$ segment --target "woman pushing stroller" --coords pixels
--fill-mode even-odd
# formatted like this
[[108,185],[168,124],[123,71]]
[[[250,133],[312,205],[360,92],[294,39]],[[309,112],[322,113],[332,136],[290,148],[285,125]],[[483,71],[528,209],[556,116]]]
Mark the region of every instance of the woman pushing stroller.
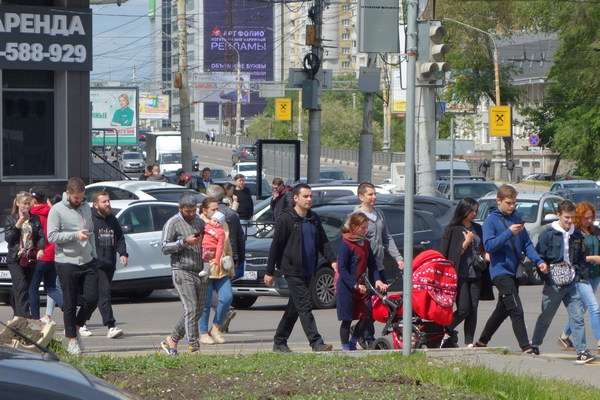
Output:
[[[370,281],[375,283],[375,287],[382,292],[387,291],[387,285],[381,280],[374,255],[370,247],[369,241],[365,238],[368,228],[368,219],[363,213],[355,213],[350,216],[342,228],[342,238],[337,259],[338,273],[336,280],[336,305],[338,320],[341,320],[340,333],[342,349],[346,351],[356,350],[356,345],[358,340],[371,323],[371,301],[364,280],[364,275],[368,272]],[[350,338],[351,323],[354,319],[359,321],[353,331]]]

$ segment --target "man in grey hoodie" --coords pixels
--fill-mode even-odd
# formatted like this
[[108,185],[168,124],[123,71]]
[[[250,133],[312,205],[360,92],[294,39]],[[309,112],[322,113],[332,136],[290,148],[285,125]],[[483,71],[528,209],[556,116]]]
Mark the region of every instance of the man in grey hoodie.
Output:
[[[65,334],[68,340],[68,346],[67,351],[72,354],[80,354],[82,350],[79,335],[79,330],[91,316],[96,306],[98,297],[98,278],[96,268],[96,252],[90,206],[85,202],[85,184],[81,178],[74,177],[69,179],[62,201],[53,206],[48,216],[47,231],[48,240],[56,245],[55,264],[63,292],[63,306]],[[77,311],[78,297],[82,293],[83,303]]]

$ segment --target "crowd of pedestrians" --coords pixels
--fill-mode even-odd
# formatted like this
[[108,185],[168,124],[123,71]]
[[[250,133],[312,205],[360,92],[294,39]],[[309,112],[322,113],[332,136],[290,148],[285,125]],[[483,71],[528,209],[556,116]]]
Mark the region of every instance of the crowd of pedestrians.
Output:
[[[594,359],[586,342],[584,316],[587,310],[595,339],[600,348],[600,309],[596,295],[600,281],[600,231],[593,223],[597,212],[592,204],[563,200],[556,211],[558,219],[545,229],[534,247],[517,208],[517,191],[511,185],[501,185],[496,196],[497,207],[491,210],[481,226],[475,222],[479,206],[474,199],[466,198],[458,202],[451,220],[443,233],[440,252],[454,265],[459,280],[452,323],[444,329],[443,347],[458,347],[457,328],[463,322],[465,347],[486,347],[504,320],[510,318],[515,337],[523,353],[537,355],[560,304],[565,304],[569,318],[558,341],[567,349],[574,348],[578,364],[584,364]],[[86,201],[84,181],[71,177],[62,196],[54,199],[37,189],[18,193],[6,222],[7,259],[13,282],[14,316],[40,320],[38,288],[42,281],[48,293],[47,313],[41,320],[51,324],[54,304],[62,309],[68,352],[78,355],[82,350],[81,335],[91,334],[85,326],[97,306],[110,339],[123,335],[113,313],[110,288],[118,260],[125,268],[129,261],[123,232],[112,211],[109,193],[95,192],[91,208]],[[289,288],[288,304],[275,331],[273,351],[289,353],[288,340],[298,319],[313,351],[328,351],[333,348],[320,334],[312,310],[311,285],[321,258],[330,263],[335,272],[335,292],[342,350],[349,351],[371,347],[375,339],[375,329],[371,314],[371,300],[366,278],[380,291],[387,292],[389,282],[383,261],[388,253],[399,270],[404,269],[404,260],[389,232],[385,216],[377,207],[376,187],[369,182],[361,183],[357,190],[359,203],[342,226],[337,248],[329,241],[318,214],[312,210],[312,188],[306,184],[287,186],[281,178],[274,178],[270,205],[274,220],[274,230],[264,282],[268,287],[274,284],[277,269]],[[159,345],[167,354],[176,356],[179,342],[186,337],[189,352],[197,352],[201,345],[225,344],[229,323],[236,313],[231,309],[233,297],[231,280],[242,275],[245,259],[245,234],[243,225],[253,217],[253,201],[242,174],[234,177],[234,185],[214,185],[206,167],[194,188],[207,195],[199,205],[197,196],[186,194],[179,201],[179,212],[165,223],[162,234],[162,252],[170,257],[173,285],[179,296],[184,311],[171,332]],[[519,288],[526,271],[525,258],[534,264],[543,280],[541,311],[529,340]],[[478,308],[480,300],[495,300],[492,287],[496,287],[497,303],[476,341]],[[145,179],[160,179],[160,168],[155,165],[145,170]],[[184,186],[188,181],[183,172],[177,175]]]

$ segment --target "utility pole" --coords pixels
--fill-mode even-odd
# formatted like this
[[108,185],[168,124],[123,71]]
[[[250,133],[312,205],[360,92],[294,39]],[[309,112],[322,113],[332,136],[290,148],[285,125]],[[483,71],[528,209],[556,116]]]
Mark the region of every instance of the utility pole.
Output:
[[[322,65],[323,56],[322,37],[322,29],[324,0],[314,0],[314,4],[309,11],[309,15],[314,25],[315,33],[315,37],[311,47],[312,70],[310,79],[304,83],[311,89],[316,103],[309,110],[309,128],[307,158],[307,177],[308,183],[319,183],[321,146],[320,142],[321,130],[321,106],[320,101],[322,86],[322,82],[315,76],[318,72]],[[304,97],[309,94],[303,93]]]
[[436,141],[435,100],[435,88],[431,86],[420,86],[416,88],[417,108],[419,109],[417,122],[418,126],[418,136],[417,189],[418,194],[431,196],[435,195],[436,168]]
[[417,24],[418,0],[407,0],[407,56],[408,60],[407,67],[407,104],[405,130],[405,194],[404,241],[403,245],[404,251],[403,296],[403,355],[411,355],[412,347],[412,274],[413,252],[414,187],[415,165],[415,108],[417,45]]
[[284,31],[284,10],[285,6],[283,1],[280,4],[280,41],[281,39],[280,48],[280,81],[284,83],[284,72],[285,70],[284,65],[285,61],[284,54],[285,56],[284,47],[285,49],[284,42],[285,38]]
[[303,117],[302,98],[302,89],[300,88],[298,92],[298,119],[297,136],[297,140],[302,141],[303,139],[303,130],[302,126],[303,120],[302,122]]
[[[360,136],[358,170],[358,182],[370,182],[372,173],[373,136],[372,127],[373,100],[374,94],[369,92],[370,93],[365,93],[365,100],[363,106],[363,124]],[[375,61],[375,55],[369,52],[368,57],[367,66],[368,68],[372,67]]]
[[177,0],[177,17],[179,48],[179,71],[176,80],[176,85],[179,89],[180,115],[181,142],[182,158],[182,166],[185,171],[192,171],[192,159],[191,138],[192,136],[190,118],[190,102],[188,89],[187,66],[187,30],[186,7],[186,0]]

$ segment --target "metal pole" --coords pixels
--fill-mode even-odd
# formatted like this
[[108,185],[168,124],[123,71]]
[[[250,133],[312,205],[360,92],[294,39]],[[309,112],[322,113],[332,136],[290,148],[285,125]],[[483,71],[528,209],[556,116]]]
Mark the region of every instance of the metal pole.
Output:
[[181,85],[179,89],[180,115],[181,142],[182,158],[182,166],[185,171],[192,171],[192,165],[191,133],[190,110],[190,105],[188,88],[187,69],[187,29],[186,6],[186,0],[177,0],[177,19],[179,47],[179,72],[181,79]]
[[417,24],[418,0],[407,0],[407,55],[408,59],[407,68],[407,103],[405,133],[405,178],[405,188],[404,249],[404,259],[405,263],[403,281],[403,355],[410,355],[412,346],[412,273],[413,251],[413,230],[415,158],[415,104],[417,44]]
[[[320,142],[321,128],[321,116],[320,99],[322,87],[322,80],[317,80],[318,85],[315,89],[317,92],[318,104],[309,110],[309,129],[307,155],[307,177],[308,183],[318,183],[320,171],[320,164],[321,146]],[[314,12],[316,35],[316,41],[312,46],[311,51],[319,60],[323,60],[322,33],[322,28],[324,0],[314,0]],[[312,77],[313,81],[317,77]]]
[[418,144],[417,151],[418,155],[417,172],[417,193],[421,195],[426,195],[435,196],[436,166],[436,152],[435,141],[436,137],[435,104],[435,88],[430,86],[421,86],[416,89],[417,106],[419,110],[417,138]]
[[[390,151],[391,133],[391,107],[390,102],[391,98],[390,93],[390,79],[386,68],[386,84],[383,91],[384,95],[383,108],[384,117],[383,132],[383,142],[382,149],[385,153]],[[386,63],[387,61],[387,53],[385,56]]]
[[299,92],[298,101],[298,127],[297,138],[300,142],[301,141],[303,140],[302,135],[303,137],[302,124],[303,115],[302,100],[302,89],[300,88],[298,94]]
[[239,52],[236,52],[238,59],[237,65],[236,88],[237,95],[236,110],[236,123],[235,140],[235,144],[237,148],[240,143],[240,138],[242,133],[241,128],[241,113],[242,97],[241,74],[241,65]]
[[454,201],[454,167],[455,147],[455,136],[454,127],[455,129],[454,120],[454,115],[450,121],[450,134],[451,138],[450,161],[450,200]]
[[[372,124],[373,102],[374,93],[366,93],[363,108],[363,124],[360,136],[358,168],[358,182],[371,182],[373,159],[373,139]],[[369,52],[368,56],[367,67],[371,67],[375,61],[373,54]]]
[[219,122],[219,134],[221,140],[223,138],[222,133],[223,135],[223,104],[220,100],[218,104]]
[[279,46],[280,48],[280,81],[283,82],[284,80],[284,70],[285,72],[284,64],[285,60],[284,56],[285,54],[284,50],[285,46],[284,39],[285,41],[284,28],[284,2],[280,2],[280,39],[281,41]]
[[492,41],[494,48],[493,56],[495,75],[495,88],[496,106],[501,105],[500,88],[500,82],[499,61],[498,50],[495,41]]

